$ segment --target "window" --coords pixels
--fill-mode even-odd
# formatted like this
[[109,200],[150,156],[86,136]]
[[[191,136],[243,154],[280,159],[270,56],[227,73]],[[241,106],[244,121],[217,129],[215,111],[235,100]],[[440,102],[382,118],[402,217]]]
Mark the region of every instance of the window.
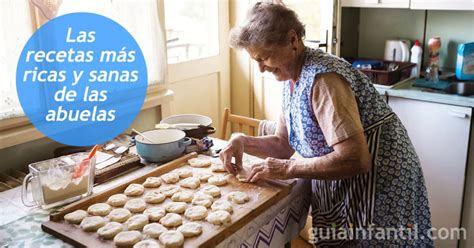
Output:
[[218,31],[218,0],[165,0],[165,20],[167,39],[167,45],[168,63],[176,63],[208,57],[214,56],[219,53]]

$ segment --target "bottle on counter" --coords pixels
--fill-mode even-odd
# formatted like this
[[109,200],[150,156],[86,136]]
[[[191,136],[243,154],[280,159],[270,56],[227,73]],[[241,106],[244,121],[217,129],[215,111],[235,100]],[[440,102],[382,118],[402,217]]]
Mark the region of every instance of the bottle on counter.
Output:
[[411,77],[419,78],[420,74],[421,63],[422,59],[422,48],[421,48],[419,40],[416,40],[412,48],[411,49],[411,54],[410,61],[411,63],[415,63],[417,65],[412,69],[411,73]]

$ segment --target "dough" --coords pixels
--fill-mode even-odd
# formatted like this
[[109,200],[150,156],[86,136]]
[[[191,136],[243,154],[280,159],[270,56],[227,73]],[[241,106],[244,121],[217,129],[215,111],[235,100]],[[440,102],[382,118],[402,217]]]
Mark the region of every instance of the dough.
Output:
[[100,228],[100,227],[104,226],[106,222],[104,218],[99,216],[93,216],[91,217],[86,217],[82,220],[80,225],[83,230],[87,232],[93,232]]
[[183,168],[179,169],[175,170],[175,171],[179,176],[181,178],[187,178],[192,176],[193,174],[191,169],[186,168]]
[[205,186],[201,188],[200,192],[213,196],[213,197],[217,197],[221,195],[221,191],[220,191],[219,187],[218,187],[214,185],[205,185]]
[[179,181],[179,174],[178,174],[174,172],[169,172],[169,173],[162,175],[161,178],[164,182],[169,184],[173,184]]
[[236,177],[238,181],[243,182],[249,182],[247,180],[247,176],[240,174],[239,173]]
[[160,222],[163,226],[168,227],[174,227],[178,226],[182,224],[182,217],[178,214],[173,213],[169,213],[164,216],[164,217],[160,219]]
[[160,248],[160,246],[156,241],[152,240],[142,240],[134,245],[133,248]]
[[125,195],[130,196],[140,196],[144,193],[144,189],[143,185],[139,184],[132,184],[128,185],[124,192]]
[[189,191],[181,191],[176,193],[171,197],[172,202],[173,201],[178,202],[184,202],[188,203],[192,201],[193,197],[193,192]]
[[166,212],[171,213],[177,213],[179,214],[184,213],[185,210],[187,206],[187,204],[183,202],[170,202],[172,203],[168,203],[165,207]]
[[214,175],[208,179],[208,183],[213,185],[222,186],[228,183],[227,176],[218,175]]
[[115,237],[116,235],[122,231],[123,231],[123,225],[117,222],[109,222],[104,226],[98,229],[97,232],[100,237],[104,239],[111,239]]
[[148,177],[142,185],[146,188],[156,188],[160,186],[161,185],[161,181],[159,177]]
[[144,198],[146,203],[157,204],[163,202],[166,198],[166,196],[158,191],[154,191],[146,193]]
[[160,192],[167,197],[170,197],[177,192],[181,190],[179,186],[175,185],[169,185],[161,188]]
[[193,207],[186,209],[186,210],[184,215],[188,218],[192,220],[201,220],[207,217],[207,208],[203,206],[193,206]]
[[212,205],[211,208],[213,211],[222,210],[226,211],[230,213],[234,212],[233,211],[233,208],[231,203],[229,201],[223,200],[221,200],[223,199],[215,201]]
[[209,178],[213,176],[213,174],[209,172],[202,172],[198,173],[194,176],[197,177],[199,179],[200,179],[201,182],[207,182]]
[[114,207],[123,207],[127,200],[127,196],[124,194],[115,194],[111,196],[110,196],[107,201],[108,204]]
[[191,237],[200,235],[202,232],[202,225],[198,223],[194,222],[188,222],[190,223],[186,223],[181,226],[177,228],[177,232],[178,231],[182,233],[184,237]]
[[130,231],[131,230],[142,230],[142,229],[145,225],[149,223],[148,218],[149,217],[143,214],[137,214],[128,219],[125,223],[127,225],[127,229]]
[[188,162],[192,167],[199,167],[199,168],[203,167],[207,167],[211,165],[211,161],[206,159],[198,158],[191,158],[193,159],[189,159]]
[[143,229],[143,233],[147,235],[148,237],[158,239],[161,234],[166,231],[167,231],[167,227],[166,229],[163,225],[156,223],[152,223],[145,225]]
[[80,224],[82,220],[88,216],[88,214],[86,211],[82,210],[76,210],[76,211],[69,213],[64,216],[64,220],[69,223],[72,224]]
[[171,231],[167,231],[161,234],[159,238],[160,242],[164,244],[165,247],[180,247],[183,245],[184,241],[184,236],[179,231],[169,230]]
[[196,205],[207,207],[206,208],[211,206],[213,201],[213,197],[211,195],[200,192],[196,192],[198,193],[194,194],[194,197],[191,204]]
[[109,205],[105,203],[97,203],[88,207],[87,212],[92,215],[97,216],[105,216],[108,214],[109,214],[112,209],[113,208]]
[[231,215],[226,211],[220,210],[216,210],[218,211],[212,212],[207,216],[206,220],[210,223],[217,225],[227,225],[231,223]]
[[163,208],[159,207],[152,207],[146,209],[143,214],[147,215],[150,222],[151,221],[159,221],[164,215],[165,217],[166,212]]
[[214,172],[226,172],[226,170],[223,164],[212,164],[211,167],[211,171]]
[[243,204],[249,201],[250,199],[248,195],[244,192],[238,191],[233,191],[235,192],[230,192],[227,196],[227,198],[228,200],[238,204]]
[[136,213],[140,213],[144,211],[146,207],[146,203],[143,199],[139,198],[135,199],[132,199],[126,202],[128,203],[125,204],[125,208],[129,209],[132,212]]
[[140,232],[138,231],[124,231],[122,232],[121,232],[114,237],[114,242],[116,246],[131,246],[139,242],[142,238],[142,236]]
[[112,210],[109,214],[108,217],[110,221],[122,223],[129,219],[131,216],[131,212],[127,209],[121,208],[120,208]]
[[199,187],[200,185],[200,179],[199,179],[195,177],[189,177],[184,179],[180,182],[180,184],[181,186],[187,188],[195,189]]

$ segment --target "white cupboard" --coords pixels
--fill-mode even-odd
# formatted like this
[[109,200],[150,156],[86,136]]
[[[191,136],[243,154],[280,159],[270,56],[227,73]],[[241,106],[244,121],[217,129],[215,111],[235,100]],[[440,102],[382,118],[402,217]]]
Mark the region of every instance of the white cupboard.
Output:
[[413,9],[417,9],[438,10],[474,10],[474,0],[411,0],[410,3],[410,8]]
[[[400,118],[407,130],[411,140],[420,159],[426,183],[431,210],[433,227],[437,229],[444,228],[459,228],[461,224],[461,218],[463,199],[463,194],[468,153],[472,112],[471,108],[421,101],[390,96],[388,100],[389,104],[393,110]],[[435,247],[456,247],[458,241],[435,239]]]
[[372,8],[409,8],[410,6],[410,0],[341,0],[341,3],[342,7],[353,7]]

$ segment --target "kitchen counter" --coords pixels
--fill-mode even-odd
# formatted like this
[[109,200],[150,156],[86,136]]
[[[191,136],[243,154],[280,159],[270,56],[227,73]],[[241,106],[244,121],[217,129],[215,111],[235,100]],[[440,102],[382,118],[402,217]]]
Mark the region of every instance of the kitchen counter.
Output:
[[381,95],[406,98],[411,99],[432,102],[474,108],[474,96],[462,96],[444,93],[444,92],[427,88],[413,87],[415,80],[410,80],[397,85],[393,88],[389,88],[382,86],[374,85],[377,90]]

